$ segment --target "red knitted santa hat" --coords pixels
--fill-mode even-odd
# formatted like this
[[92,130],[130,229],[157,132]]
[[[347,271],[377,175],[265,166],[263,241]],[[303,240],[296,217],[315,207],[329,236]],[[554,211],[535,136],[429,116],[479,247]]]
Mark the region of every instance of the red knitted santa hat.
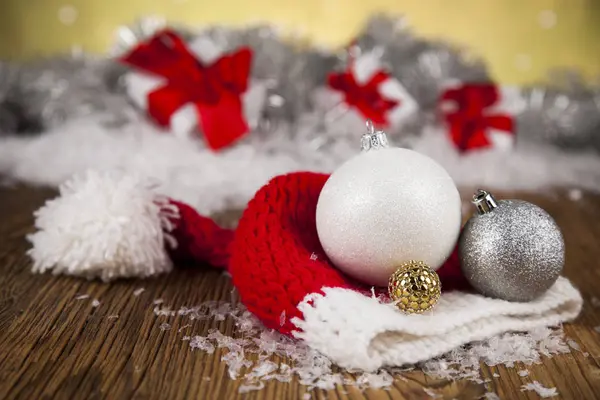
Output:
[[[230,231],[220,228],[210,219],[200,216],[190,207],[181,203],[174,203],[180,211],[181,219],[174,221],[175,229],[170,233],[177,239],[178,247],[170,253],[174,259],[190,259],[208,262],[212,265],[228,269],[243,304],[268,327],[289,335],[298,328],[292,320],[303,317],[297,306],[310,294],[316,293],[323,294],[322,288],[344,288],[371,295],[371,288],[363,285],[335,268],[328,260],[318,239],[315,221],[316,207],[320,192],[329,175],[310,173],[293,173],[275,178],[262,188],[249,203],[234,234]],[[467,283],[461,275],[456,254],[439,270],[445,290],[459,286],[466,287]]]
[[355,282],[329,263],[318,240],[315,223],[315,213],[318,196],[328,176],[314,173],[297,173],[276,177],[260,190],[250,202],[235,231],[220,228],[212,219],[201,216],[190,206],[158,195],[140,180],[129,176],[90,172],[63,185],[60,197],[50,201],[36,213],[37,232],[29,237],[33,247],[30,253],[34,261],[34,270],[110,279],[127,276],[150,276],[171,269],[171,260],[192,260],[228,270],[243,304],[268,327],[303,340],[344,367],[373,370],[385,365],[399,365],[418,362],[440,355],[459,345],[509,330],[525,330],[558,323],[576,316],[581,306],[581,297],[566,279],[561,278],[545,296],[531,303],[511,303],[466,292],[449,290],[466,285],[459,271],[456,253],[439,271],[444,293],[433,312],[423,315],[404,315],[391,304],[383,304],[375,290]]

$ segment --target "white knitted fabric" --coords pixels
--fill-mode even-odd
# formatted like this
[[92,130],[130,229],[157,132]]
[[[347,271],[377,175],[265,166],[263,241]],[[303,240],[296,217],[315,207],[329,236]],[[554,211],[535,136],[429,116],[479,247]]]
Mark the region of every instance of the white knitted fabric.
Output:
[[300,330],[293,333],[296,337],[304,340],[308,345],[324,354],[341,367],[372,371],[384,366],[398,366],[417,363],[436,357],[467,343],[485,339],[501,333],[512,331],[528,331],[539,327],[554,326],[575,318],[579,313],[583,302],[579,293],[566,278],[561,277],[543,297],[529,303],[515,303],[464,292],[451,292],[443,294],[435,308],[428,313],[420,315],[405,315],[390,304],[380,303],[378,299],[366,296],[351,290],[336,288],[323,288],[324,295],[311,293],[297,306],[305,318],[292,320]]

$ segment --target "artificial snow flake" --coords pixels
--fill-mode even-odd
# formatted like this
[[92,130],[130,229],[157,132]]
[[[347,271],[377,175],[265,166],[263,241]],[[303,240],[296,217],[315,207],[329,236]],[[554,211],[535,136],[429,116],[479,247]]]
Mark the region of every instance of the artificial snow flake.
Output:
[[[201,336],[194,336],[190,341],[189,346],[193,349],[197,349],[202,350],[209,354],[213,354],[215,350],[215,346],[205,337]],[[185,336],[183,340],[189,340],[189,336]]]
[[251,391],[255,391],[263,389],[265,386],[264,382],[260,381],[256,384],[244,384],[240,386],[238,391],[240,394],[247,393]]
[[168,308],[163,308],[156,306],[153,310],[154,314],[158,316],[175,316],[176,314],[176,312]]
[[159,328],[162,331],[167,331],[171,329],[171,325],[167,323],[164,323],[160,325]]
[[95,299],[94,299],[91,304],[91,306],[95,308],[99,306],[101,304],[99,300]]
[[91,296],[87,294],[83,294],[83,295],[76,296],[75,299],[76,300],[81,300],[86,299],[90,297]]
[[138,296],[145,291],[145,288],[140,288],[136,289],[133,293],[133,295],[137,297]]
[[578,189],[570,189],[568,193],[568,198],[572,201],[578,201],[582,199],[583,195],[583,194],[582,190]]
[[280,326],[283,326],[285,324],[286,320],[286,314],[285,310],[281,313],[280,318]]
[[495,393],[491,392],[486,392],[488,393],[485,393],[483,398],[486,400],[501,400],[499,396]]
[[568,341],[567,339],[567,344],[573,349],[579,351],[581,351],[581,348],[579,344],[573,340],[569,339]]
[[441,398],[442,396],[433,390],[425,387],[423,389],[428,396],[435,399],[436,398]]
[[526,384],[521,387],[521,391],[535,391],[540,397],[545,398],[553,397],[558,395],[556,387],[550,388],[545,387],[537,381],[532,381],[534,382]]

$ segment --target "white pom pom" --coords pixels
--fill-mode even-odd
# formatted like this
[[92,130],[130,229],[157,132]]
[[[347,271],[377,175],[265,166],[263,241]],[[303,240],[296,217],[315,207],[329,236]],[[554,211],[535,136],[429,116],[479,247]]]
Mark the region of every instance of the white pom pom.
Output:
[[106,281],[121,277],[146,277],[169,271],[173,267],[165,248],[165,241],[174,246],[174,239],[168,234],[173,227],[169,219],[178,218],[178,210],[167,199],[156,194],[147,182],[137,177],[116,173],[89,171],[73,178],[60,186],[60,196],[48,202],[35,213],[37,232],[27,237],[34,247],[28,252],[34,262],[33,271],[41,273],[50,270],[54,273],[96,278]]

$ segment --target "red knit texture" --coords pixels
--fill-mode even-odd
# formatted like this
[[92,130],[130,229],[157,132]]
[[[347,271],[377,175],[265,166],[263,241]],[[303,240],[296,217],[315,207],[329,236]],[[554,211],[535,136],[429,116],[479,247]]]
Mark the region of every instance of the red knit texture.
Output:
[[230,246],[234,236],[234,231],[219,227],[212,219],[200,215],[193,208],[183,203],[171,200],[171,203],[177,207],[179,211],[179,218],[171,220],[175,226],[171,234],[177,241],[177,247],[170,250],[170,255],[173,260],[177,262],[199,262],[207,263],[218,268],[227,268],[229,264],[230,253]]
[[[297,329],[291,321],[294,317],[303,317],[296,306],[310,293],[321,293],[324,287],[335,287],[366,291],[371,289],[356,282],[331,265],[320,244],[316,229],[316,206],[320,192],[329,175],[302,172],[276,177],[260,190],[250,202],[240,221],[236,232],[220,228],[210,219],[197,214],[195,210],[185,204],[173,202],[179,209],[180,216],[172,233],[178,242],[178,248],[172,252],[174,259],[207,262],[217,267],[228,267],[243,304],[269,328],[288,334]],[[456,250],[450,258],[438,271],[444,291],[469,287],[460,270],[458,256]]]
[[295,317],[302,317],[296,306],[310,293],[320,293],[323,287],[359,288],[356,284],[329,263],[318,239],[315,219],[318,196],[328,177],[327,175],[308,173],[296,173],[276,177],[258,192],[245,211],[237,228],[230,266],[230,271],[234,285],[238,289],[242,303],[268,327],[287,334],[296,329],[291,320]]

